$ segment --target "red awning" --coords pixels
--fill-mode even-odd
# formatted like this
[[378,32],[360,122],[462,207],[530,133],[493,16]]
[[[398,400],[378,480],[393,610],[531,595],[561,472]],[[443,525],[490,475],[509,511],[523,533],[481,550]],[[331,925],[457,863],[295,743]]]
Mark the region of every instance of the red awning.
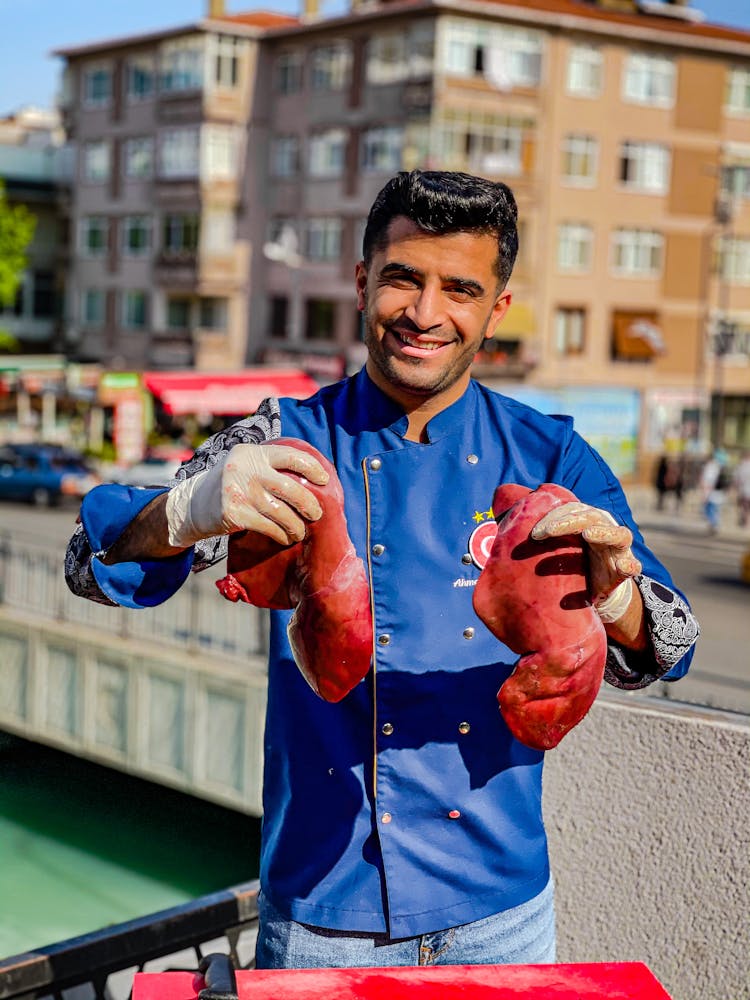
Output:
[[161,403],[168,414],[207,414],[225,416],[243,416],[253,414],[262,400],[268,396],[306,398],[315,393],[320,386],[302,370],[291,368],[259,368],[230,372],[147,372],[143,374],[143,384]]

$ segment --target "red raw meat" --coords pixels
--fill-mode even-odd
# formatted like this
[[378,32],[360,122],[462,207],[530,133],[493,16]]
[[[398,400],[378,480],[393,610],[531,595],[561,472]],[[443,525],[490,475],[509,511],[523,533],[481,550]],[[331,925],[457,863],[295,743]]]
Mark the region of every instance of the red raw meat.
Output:
[[228,575],[217,582],[217,587],[227,599],[275,609],[295,609],[288,628],[290,644],[298,667],[314,691],[327,701],[337,702],[362,680],[369,670],[373,644],[371,606],[366,570],[349,537],[345,518],[343,490],[333,464],[306,441],[288,438],[280,438],[268,444],[285,444],[306,452],[316,458],[329,474],[327,486],[320,487],[290,472],[316,495],[324,513],[318,521],[308,522],[305,540],[286,547],[257,532],[240,532],[230,536],[227,561]]
[[577,499],[570,491],[554,484],[544,484],[534,491],[512,483],[497,488],[492,508],[497,516],[507,511],[501,519],[491,553],[477,583],[473,597],[474,610],[495,636],[520,656],[514,670],[501,687],[497,695],[503,717],[514,736],[525,745],[540,750],[552,749],[585,716],[597,695],[603,676],[607,645],[605,629],[587,597],[586,565],[583,540],[577,535],[540,541],[530,538],[531,529],[549,510]]

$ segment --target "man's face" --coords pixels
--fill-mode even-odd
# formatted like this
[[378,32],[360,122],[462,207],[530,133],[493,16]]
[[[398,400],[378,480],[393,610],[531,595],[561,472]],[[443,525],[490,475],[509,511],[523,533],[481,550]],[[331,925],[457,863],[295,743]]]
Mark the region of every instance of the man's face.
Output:
[[423,232],[407,217],[396,217],[389,226],[387,246],[374,254],[369,269],[361,261],[356,268],[358,307],[364,313],[365,341],[369,354],[367,370],[374,382],[407,409],[433,399],[446,406],[460,397],[469,381],[471,364],[484,339],[491,336],[510,304],[510,292],[501,291],[493,266],[498,252],[494,236],[461,233],[439,236]]

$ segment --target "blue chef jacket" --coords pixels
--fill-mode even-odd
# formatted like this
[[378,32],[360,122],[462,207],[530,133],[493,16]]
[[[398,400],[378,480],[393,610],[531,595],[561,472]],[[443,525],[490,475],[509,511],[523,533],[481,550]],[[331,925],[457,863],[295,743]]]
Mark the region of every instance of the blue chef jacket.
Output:
[[[281,434],[305,439],[334,461],[344,489],[349,534],[366,567],[371,588],[375,639],[371,672],[340,704],[326,704],[311,691],[294,663],[285,632],[291,612],[272,612],[265,760],[261,885],[275,907],[296,921],[348,931],[386,932],[396,938],[427,933],[481,918],[528,901],[542,890],[550,877],[541,803],[543,753],[525,747],[512,737],[498,709],[496,694],[518,658],[489,632],[472,609],[472,592],[480,571],[472,558],[471,533],[492,518],[492,495],[499,482],[515,482],[533,488],[546,481],[569,487],[581,501],[609,510],[634,532],[634,550],[647,576],[673,587],[669,575],[644,545],[618,483],[602,459],[574,431],[569,417],[549,417],[472,382],[464,396],[429,422],[427,443],[408,442],[406,415],[361,372],[305,401],[281,400]],[[171,586],[158,563],[151,563],[137,584],[150,603],[167,596]],[[102,567],[101,586],[122,604],[128,567]],[[190,559],[178,557],[169,572],[177,583]],[[687,671],[690,652],[669,673],[673,678]]]

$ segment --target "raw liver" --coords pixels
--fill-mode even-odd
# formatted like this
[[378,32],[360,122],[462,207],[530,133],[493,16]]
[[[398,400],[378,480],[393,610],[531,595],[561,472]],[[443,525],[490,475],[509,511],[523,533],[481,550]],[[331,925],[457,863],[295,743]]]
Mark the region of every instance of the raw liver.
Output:
[[568,489],[552,484],[544,484],[534,491],[512,483],[497,488],[491,505],[496,516],[502,515],[490,555],[477,583],[473,596],[474,610],[495,636],[520,656],[514,670],[501,687],[497,695],[503,717],[514,736],[525,745],[540,750],[552,749],[586,715],[600,689],[606,657],[606,633],[597,613],[588,601],[584,544],[578,535],[540,541],[530,539],[531,528],[551,509],[577,499]]
[[368,583],[364,565],[349,538],[345,516],[343,491],[333,464],[308,443],[296,439],[281,438],[271,443],[289,445],[313,455],[329,473],[329,482],[322,488],[305,480],[305,485],[317,496],[324,513],[318,521],[308,522],[305,540],[285,547],[259,533],[243,532],[230,536],[227,563],[228,575],[217,582],[217,587],[227,599],[275,609],[295,609],[288,628],[290,643],[297,665],[314,691],[329,703],[341,700],[368,673],[372,651],[372,622]]

